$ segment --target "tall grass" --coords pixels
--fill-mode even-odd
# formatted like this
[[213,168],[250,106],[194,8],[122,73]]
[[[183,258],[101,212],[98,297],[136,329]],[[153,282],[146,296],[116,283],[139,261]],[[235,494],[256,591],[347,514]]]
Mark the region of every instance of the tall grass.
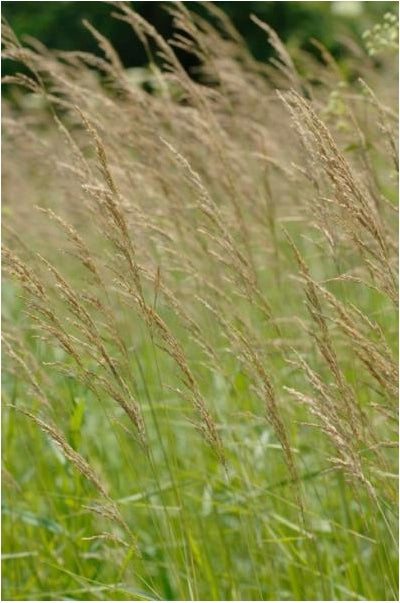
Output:
[[[183,3],[166,3],[176,28],[168,42],[126,3],[115,2],[111,11],[138,35],[148,54],[147,86],[134,80],[107,39],[86,22],[105,58],[81,52],[51,52],[32,39],[23,46],[4,23],[5,58],[22,62],[30,72],[5,78],[13,97],[3,102],[3,353],[3,598],[10,600],[246,600],[397,600],[397,236],[397,88],[393,80],[396,56],[383,53],[379,65],[353,43],[346,66],[351,79],[317,41],[320,59],[302,53],[292,58],[271,27],[254,18],[277,55],[271,65],[256,63],[233,26],[216,6],[205,2],[210,21],[190,13]],[[180,63],[178,49],[194,55],[199,63],[195,74],[188,74]]]

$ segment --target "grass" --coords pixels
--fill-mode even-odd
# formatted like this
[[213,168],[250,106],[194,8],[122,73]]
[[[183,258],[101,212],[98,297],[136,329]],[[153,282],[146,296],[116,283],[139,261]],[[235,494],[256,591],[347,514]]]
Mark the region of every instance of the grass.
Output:
[[[256,19],[278,56],[275,66],[256,63],[225,16],[209,3],[215,26],[190,14],[184,5],[169,3],[177,31],[168,43],[126,3],[114,3],[113,16],[126,22],[147,46],[152,94],[130,80],[109,42],[88,24],[103,51],[104,59],[81,53],[51,53],[34,41],[23,47],[4,24],[5,57],[25,63],[31,74],[5,78],[14,87],[3,108],[3,270],[3,599],[14,600],[397,600],[397,168],[395,58],[385,47],[378,66],[361,48],[349,55],[346,71],[357,75],[351,84],[326,50],[320,46],[321,60],[299,54],[302,76],[273,30]],[[178,45],[197,56],[200,67],[194,79],[184,71],[174,51]]]

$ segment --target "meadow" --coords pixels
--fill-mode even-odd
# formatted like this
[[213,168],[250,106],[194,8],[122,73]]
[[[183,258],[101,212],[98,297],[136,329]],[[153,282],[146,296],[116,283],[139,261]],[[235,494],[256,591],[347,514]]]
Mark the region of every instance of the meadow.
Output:
[[[176,23],[172,39],[165,40],[125,2],[115,2],[109,11],[140,39],[148,55],[148,68],[126,70],[110,42],[87,22],[86,26],[104,54],[50,51],[37,40],[19,41],[7,24],[3,24],[4,56],[26,67],[5,79],[10,91],[3,99],[3,241],[2,598],[15,600],[398,600],[397,494],[398,434],[398,253],[397,16],[388,14],[378,28],[366,33],[363,47],[346,38],[347,57],[339,65],[322,44],[314,40],[317,55],[298,51],[293,58],[270,26],[252,17],[275,52],[271,63],[257,63],[222,10],[207,2],[208,20],[189,12],[184,3],[165,3]],[[197,68],[189,74],[177,59],[181,51],[196,57]]]

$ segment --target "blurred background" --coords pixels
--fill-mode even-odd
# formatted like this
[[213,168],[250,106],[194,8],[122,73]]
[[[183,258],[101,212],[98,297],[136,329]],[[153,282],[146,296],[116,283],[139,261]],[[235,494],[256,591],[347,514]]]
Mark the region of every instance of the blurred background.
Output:
[[[265,34],[248,17],[253,13],[273,27],[288,47],[292,55],[296,56],[296,50],[303,49],[319,55],[309,38],[315,38],[324,44],[340,63],[346,62],[346,38],[350,37],[363,45],[362,33],[381,21],[386,12],[398,12],[398,3],[387,1],[342,1],[337,2],[325,1],[301,2],[297,1],[281,2],[268,1],[222,2],[215,3],[228,15],[242,35],[256,58],[266,60],[271,54],[271,49],[267,43]],[[114,7],[107,2],[63,1],[38,2],[2,1],[2,14],[22,40],[27,36],[35,37],[49,48],[61,50],[78,50],[96,53],[100,52],[96,42],[82,24],[82,19],[87,19],[113,43],[126,67],[146,66],[147,58],[143,48],[127,24],[109,17]],[[161,34],[168,38],[172,31],[172,18],[164,8],[170,2],[131,2],[137,11],[156,27]],[[187,7],[201,14],[206,12],[202,2],[186,2]],[[4,61],[3,74],[7,75],[17,68],[9,61]],[[179,56],[185,67],[191,68],[192,56]]]

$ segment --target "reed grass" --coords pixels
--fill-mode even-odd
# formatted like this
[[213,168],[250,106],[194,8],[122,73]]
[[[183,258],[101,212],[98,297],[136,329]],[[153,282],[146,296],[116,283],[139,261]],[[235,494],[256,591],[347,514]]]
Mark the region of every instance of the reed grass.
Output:
[[[110,2],[112,15],[130,27],[146,48],[152,93],[130,79],[111,43],[87,21],[85,26],[101,47],[103,59],[86,53],[49,51],[33,39],[23,45],[4,23],[4,58],[22,62],[30,73],[5,77],[12,97],[3,99],[3,598],[13,600],[398,600],[397,581],[397,247],[397,88],[393,83],[396,53],[384,52],[379,65],[361,48],[349,55],[347,69],[358,76],[350,82],[328,51],[319,42],[320,60],[304,53],[292,57],[271,27],[253,17],[277,55],[271,64],[260,64],[250,55],[240,35],[216,5],[204,3],[211,19],[205,20],[181,3],[167,3],[176,28],[168,42],[125,2]],[[195,55],[199,65],[194,75],[181,67],[178,48]]]

